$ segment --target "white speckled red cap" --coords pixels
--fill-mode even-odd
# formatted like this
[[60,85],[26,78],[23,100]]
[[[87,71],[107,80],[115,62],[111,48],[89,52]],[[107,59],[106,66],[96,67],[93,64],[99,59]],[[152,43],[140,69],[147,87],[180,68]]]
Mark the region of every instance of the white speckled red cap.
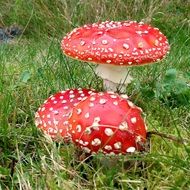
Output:
[[146,140],[146,129],[144,121],[141,116],[142,110],[124,97],[120,96],[117,94],[111,92],[99,93],[93,94],[86,98],[86,100],[80,102],[77,106],[73,108],[73,112],[68,120],[69,122],[69,132],[74,143],[83,149],[88,153],[95,153],[100,151],[106,154],[122,154],[131,153],[137,150],[142,150],[145,148],[143,146]]
[[35,115],[35,122],[36,126],[49,135],[53,138],[57,137],[55,136],[60,136],[66,139],[69,137],[68,130],[68,120],[67,122],[70,113],[73,107],[75,106],[82,100],[89,95],[94,92],[94,90],[86,89],[67,89],[69,90],[59,92],[51,96],[42,104],[38,110]]
[[61,44],[62,49],[65,54],[79,60],[105,64],[124,65],[139,65],[157,61],[161,59],[166,55],[169,50],[169,45],[166,37],[160,32],[158,28],[155,28],[147,24],[141,22],[137,23],[136,21],[124,21],[120,22],[110,21],[85,25],[82,27],[76,28],[65,36],[62,41]]

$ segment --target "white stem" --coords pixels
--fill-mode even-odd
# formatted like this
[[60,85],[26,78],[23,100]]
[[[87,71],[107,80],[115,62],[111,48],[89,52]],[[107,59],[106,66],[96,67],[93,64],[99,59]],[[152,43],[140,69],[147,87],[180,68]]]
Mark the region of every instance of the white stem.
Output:
[[106,89],[107,90],[115,91],[119,90],[116,88],[120,88],[119,84],[120,85],[123,91],[130,82],[131,84],[132,78],[128,73],[127,67],[123,66],[119,66],[104,64],[99,64],[96,68],[96,74],[102,78],[104,82],[104,86]]

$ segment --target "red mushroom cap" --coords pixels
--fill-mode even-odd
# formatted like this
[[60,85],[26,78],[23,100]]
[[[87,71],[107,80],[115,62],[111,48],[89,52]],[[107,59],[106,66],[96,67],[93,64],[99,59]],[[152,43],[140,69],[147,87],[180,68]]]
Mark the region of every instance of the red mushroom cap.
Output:
[[93,94],[73,108],[73,112],[68,120],[69,122],[69,132],[74,143],[83,149],[88,153],[95,153],[101,151],[106,154],[124,154],[138,150],[142,150],[145,148],[143,146],[146,140],[146,130],[144,121],[141,115],[142,110],[131,102],[114,93],[110,92],[100,93]]
[[136,21],[121,21],[123,22],[106,21],[106,22],[90,24],[82,27],[76,28],[65,36],[62,41],[61,44],[62,49],[65,54],[80,60],[93,62],[105,64],[124,65],[139,65],[151,62],[157,61],[163,58],[169,50],[169,45],[166,37],[160,32],[158,28],[155,28],[147,24],[141,22],[137,23]]
[[75,106],[82,100],[86,97],[90,95],[95,90],[83,89],[70,89],[68,90],[59,92],[49,97],[39,108],[35,115],[35,122],[36,126],[49,135],[53,138],[54,138],[59,135],[65,139],[69,138],[68,129],[68,120],[67,122],[70,113],[73,107]]

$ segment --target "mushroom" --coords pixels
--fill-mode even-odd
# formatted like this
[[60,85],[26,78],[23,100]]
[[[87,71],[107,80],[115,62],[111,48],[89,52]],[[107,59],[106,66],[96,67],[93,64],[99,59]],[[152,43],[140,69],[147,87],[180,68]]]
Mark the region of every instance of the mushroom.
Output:
[[59,136],[63,137],[66,141],[69,137],[68,130],[68,118],[73,107],[75,106],[82,100],[89,95],[94,92],[94,90],[86,89],[69,89],[65,91],[61,91],[55,94],[50,96],[39,108],[37,112],[35,114],[35,125],[45,133],[47,134],[54,139]]
[[115,154],[121,154],[132,153],[137,150],[139,151],[144,150],[144,146],[146,141],[146,129],[144,121],[141,115],[142,111],[139,107],[135,106],[132,102],[126,99],[126,95],[119,96],[118,94],[111,92],[100,92],[95,94],[92,94],[84,100],[77,104],[73,109],[72,113],[68,119],[69,125],[69,132],[71,136],[72,140],[76,145],[80,147],[87,153],[93,154],[99,151],[104,152],[102,153],[111,155]]
[[69,56],[76,59],[95,63],[99,64],[96,69],[96,73],[104,80],[104,84],[107,90],[111,90],[116,91],[118,84],[124,84],[124,86],[131,82],[132,78],[128,73],[126,69],[127,66],[141,65],[149,63],[158,61],[166,56],[169,50],[169,45],[167,39],[158,29],[151,26],[142,22],[137,23],[136,21],[124,21],[120,22],[110,21],[106,21],[104,22],[85,25],[82,27],[76,28],[65,36],[62,41],[61,46],[64,53]]

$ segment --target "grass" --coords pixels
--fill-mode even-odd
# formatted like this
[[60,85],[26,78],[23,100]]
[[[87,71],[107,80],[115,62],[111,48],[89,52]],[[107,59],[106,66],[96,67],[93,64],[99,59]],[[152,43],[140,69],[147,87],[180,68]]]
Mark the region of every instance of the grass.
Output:
[[140,189],[156,190],[173,189],[180,190],[190,189],[190,144],[183,145],[157,136],[151,138],[150,152],[109,158],[105,159],[103,155],[97,155],[88,163],[78,161],[75,154],[75,147],[60,142],[56,143],[45,137],[36,128],[34,124],[34,113],[43,101],[53,93],[67,88],[84,87],[92,87],[98,90],[102,90],[102,82],[94,74],[92,70],[93,65],[85,64],[64,56],[60,49],[60,41],[64,34],[76,26],[101,20],[123,20],[130,19],[139,21],[144,20],[159,28],[169,39],[171,46],[171,51],[167,58],[160,63],[151,66],[137,67],[130,70],[136,78],[135,82],[130,86],[127,92],[136,104],[142,107],[149,130],[154,130],[175,136],[179,138],[190,138],[190,102],[182,104],[170,93],[161,98],[155,96],[155,92],[160,92],[156,87],[158,82],[162,81],[168,69],[175,68],[182,75],[190,73],[190,56],[189,52],[190,34],[190,28],[189,1],[167,0],[131,1],[118,0],[80,1],[24,1],[20,0],[16,1],[7,0],[0,2],[0,24],[5,25],[16,23],[22,26],[25,32],[21,37],[10,44],[0,44],[0,189],[62,189],[66,190],[75,189],[122,189],[133,190]]

